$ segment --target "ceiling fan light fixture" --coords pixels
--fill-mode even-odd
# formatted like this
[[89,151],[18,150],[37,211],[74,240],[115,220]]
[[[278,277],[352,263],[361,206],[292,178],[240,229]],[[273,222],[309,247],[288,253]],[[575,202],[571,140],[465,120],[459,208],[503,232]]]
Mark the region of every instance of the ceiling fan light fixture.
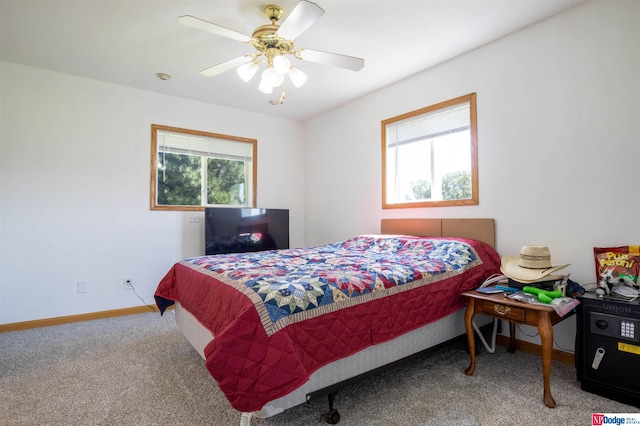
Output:
[[242,80],[246,83],[250,81],[254,76],[259,68],[258,64],[252,61],[241,66],[236,69],[237,73]]
[[268,67],[265,71],[263,71],[260,84],[268,84],[272,87],[276,87],[282,84],[283,80],[283,76],[279,73],[272,67]]
[[264,93],[265,94],[270,94],[273,92],[273,88],[274,86],[268,81],[263,78],[262,78],[258,88],[260,92]]
[[273,84],[273,87],[277,87],[283,84],[284,80],[284,76],[283,75],[278,73],[277,76],[276,80]]
[[303,84],[304,85],[308,78],[306,74],[300,70],[292,66],[289,70],[288,74],[292,82],[296,88],[300,88]]
[[290,62],[285,56],[281,55],[278,55],[273,58],[273,66],[276,71],[280,74],[286,74],[289,70],[291,66]]

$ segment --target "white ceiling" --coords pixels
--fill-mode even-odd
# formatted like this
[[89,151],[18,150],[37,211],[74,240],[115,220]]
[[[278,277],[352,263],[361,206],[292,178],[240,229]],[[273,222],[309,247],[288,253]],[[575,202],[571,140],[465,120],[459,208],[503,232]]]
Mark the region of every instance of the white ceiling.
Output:
[[[292,59],[294,64],[310,77],[300,90],[288,85],[285,104],[271,105],[268,101],[278,99],[280,92],[265,96],[257,90],[258,76],[248,83],[242,82],[233,70],[215,77],[202,77],[198,71],[255,50],[250,45],[178,24],[177,16],[192,15],[248,35],[258,26],[269,23],[262,11],[267,4],[273,3],[285,8],[285,16],[297,4],[295,0],[0,0],[0,60],[7,61],[230,107],[304,121],[338,106],[581,3],[586,0],[316,0],[326,13],[296,40],[296,48],[304,47],[359,57],[365,60],[365,68],[357,72]],[[164,82],[154,76],[160,72],[170,74],[172,78]]]

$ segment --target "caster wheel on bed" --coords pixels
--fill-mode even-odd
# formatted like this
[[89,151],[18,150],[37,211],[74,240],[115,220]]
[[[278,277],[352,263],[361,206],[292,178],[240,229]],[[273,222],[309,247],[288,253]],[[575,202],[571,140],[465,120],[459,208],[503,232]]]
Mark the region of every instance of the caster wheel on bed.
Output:
[[325,419],[326,423],[331,424],[336,424],[338,423],[340,419],[340,415],[336,409],[333,409],[328,412],[324,414]]

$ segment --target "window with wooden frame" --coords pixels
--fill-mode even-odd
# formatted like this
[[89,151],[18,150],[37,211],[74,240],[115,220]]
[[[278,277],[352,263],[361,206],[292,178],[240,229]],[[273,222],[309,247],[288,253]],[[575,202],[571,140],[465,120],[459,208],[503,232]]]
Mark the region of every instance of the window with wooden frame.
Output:
[[473,93],[382,121],[382,209],[421,207],[476,205],[479,203],[478,190],[476,103],[476,94]]
[[151,195],[150,206],[152,210],[184,210],[199,211],[208,206],[235,206],[256,207],[257,140],[252,139],[152,124],[151,149]]

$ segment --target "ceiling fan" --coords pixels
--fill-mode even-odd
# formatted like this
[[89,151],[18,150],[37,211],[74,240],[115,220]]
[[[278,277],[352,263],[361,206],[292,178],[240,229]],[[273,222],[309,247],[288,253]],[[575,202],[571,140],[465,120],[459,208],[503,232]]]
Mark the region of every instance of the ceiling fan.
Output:
[[271,22],[255,29],[251,36],[246,35],[213,23],[188,15],[178,17],[178,23],[250,44],[256,49],[256,53],[244,55],[215,65],[200,72],[203,76],[215,76],[234,68],[244,82],[250,81],[264,62],[266,68],[262,73],[259,91],[269,95],[275,87],[283,86],[280,104],[284,102],[284,75],[288,74],[294,86],[298,88],[306,82],[307,76],[301,71],[291,65],[287,55],[303,60],[358,71],[364,66],[364,59],[328,52],[295,47],[294,40],[324,14],[324,10],[315,3],[305,0],[300,0],[281,25],[276,24],[285,11],[278,5],[265,6],[264,13]]

